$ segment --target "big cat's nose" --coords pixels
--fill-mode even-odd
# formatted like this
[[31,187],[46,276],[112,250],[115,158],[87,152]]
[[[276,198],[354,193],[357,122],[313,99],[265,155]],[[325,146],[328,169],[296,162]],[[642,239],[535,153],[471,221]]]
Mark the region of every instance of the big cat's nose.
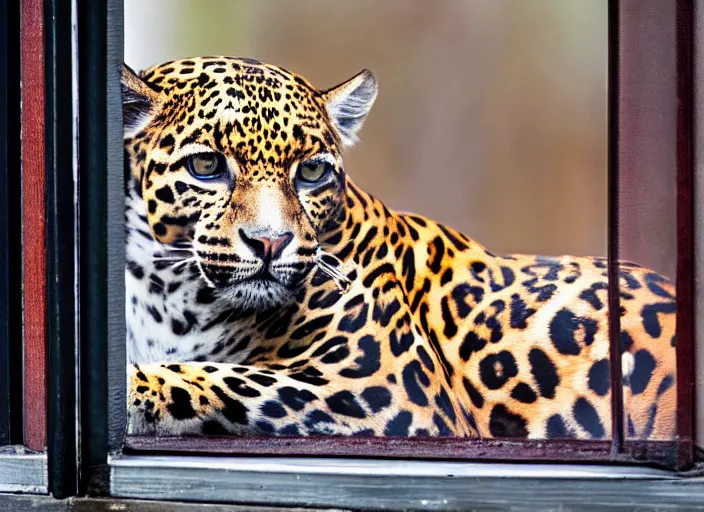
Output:
[[265,261],[270,261],[279,257],[285,248],[293,238],[293,234],[289,232],[281,234],[265,236],[248,236],[246,232],[240,228],[239,231],[240,236],[244,242],[252,251],[254,255]]

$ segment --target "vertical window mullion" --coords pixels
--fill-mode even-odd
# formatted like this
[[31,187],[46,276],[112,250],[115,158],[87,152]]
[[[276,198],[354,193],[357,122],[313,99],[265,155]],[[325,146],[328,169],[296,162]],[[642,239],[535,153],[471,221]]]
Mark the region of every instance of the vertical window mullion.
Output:
[[613,458],[624,451],[623,393],[623,384],[621,364],[619,276],[619,185],[619,75],[619,32],[621,28],[619,13],[620,1],[611,1],[609,5],[609,56],[609,107],[608,180],[609,184],[608,199],[608,300],[609,322],[609,355],[612,443],[611,454]]
[[126,427],[126,370],[125,281],[124,275],[125,263],[124,228],[125,201],[124,196],[124,168],[123,157],[124,153],[121,85],[120,81],[124,52],[124,0],[107,0],[107,26],[106,51],[107,81],[104,92],[107,96],[106,112],[107,132],[106,170],[107,176],[107,300],[109,305],[107,323],[107,351],[109,407],[108,415],[109,429],[109,449],[113,452],[120,450],[123,444]]
[[694,9],[692,80],[694,84],[694,107],[692,157],[693,161],[694,219],[694,288],[693,292],[694,301],[691,312],[694,320],[694,354],[693,361],[695,366],[694,377],[695,391],[693,399],[695,436],[696,444],[704,454],[704,300],[697,300],[697,297],[704,297],[704,205],[704,138],[704,87],[700,84],[704,84],[704,0],[695,0]]
[[[78,0],[78,13],[79,108],[80,238],[80,340],[85,340],[80,346],[81,369],[80,390],[82,407],[81,414],[81,488],[89,491],[92,486],[101,484],[102,470],[107,464],[108,442],[108,390],[107,325],[108,311],[107,246],[106,242],[107,220],[108,175],[106,171],[107,151],[107,50],[106,46],[107,28],[107,1]],[[124,299],[111,307],[123,304]]]
[[54,497],[61,498],[75,495],[77,491],[77,472],[78,468],[76,438],[77,409],[76,396],[76,344],[75,321],[76,317],[75,298],[76,291],[75,252],[75,193],[73,139],[74,108],[73,87],[73,50],[72,1],[46,0],[44,4],[45,42],[46,117],[45,128],[46,149],[47,259],[47,356],[48,366],[47,439],[49,470],[49,488]]
[[22,389],[21,274],[20,207],[20,161],[19,154],[20,134],[19,89],[19,56],[17,52],[19,40],[19,14],[18,3],[8,0],[0,0],[0,445],[22,443]]
[[[677,288],[677,321],[676,325],[677,375],[678,394],[677,399],[677,435],[683,441],[692,443],[694,438],[694,381],[695,377],[694,358],[694,304],[695,300],[694,285],[695,266],[694,259],[694,197],[693,182],[694,100],[693,64],[694,24],[694,0],[678,0],[676,16],[677,34],[677,132],[677,162],[676,175],[677,187],[676,210],[677,250],[676,284]],[[691,444],[682,449],[679,457],[686,461],[693,458],[693,445]]]

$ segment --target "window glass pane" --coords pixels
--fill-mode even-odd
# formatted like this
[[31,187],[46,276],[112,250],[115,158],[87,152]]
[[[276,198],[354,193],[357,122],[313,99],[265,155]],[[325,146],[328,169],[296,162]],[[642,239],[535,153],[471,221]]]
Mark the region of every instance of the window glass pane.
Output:
[[[620,14],[622,25],[620,59],[618,130],[621,141],[618,166],[618,253],[623,262],[619,269],[620,322],[625,410],[624,422],[626,438],[672,439],[673,421],[677,406],[677,382],[675,352],[675,283],[678,250],[677,207],[678,133],[677,89],[679,68],[677,48],[672,42],[676,39],[676,11],[655,0],[641,3],[624,3]],[[639,268],[624,262],[635,262],[645,268]]]
[[[357,2],[349,4],[258,2],[256,6],[223,2],[211,11],[194,2],[178,1],[179,9],[125,2],[126,63],[133,68],[123,70],[127,173],[127,342],[128,368],[131,434],[209,434],[505,437],[608,440],[611,436],[607,239],[607,2],[562,2],[557,0],[526,3]],[[627,308],[621,322],[634,341],[625,357],[629,376],[651,375],[633,415],[635,438],[671,437],[674,409],[659,410],[656,430],[648,426],[659,388],[675,370],[669,343],[651,356],[664,362],[655,373],[637,352],[648,337],[641,310]],[[667,276],[670,260],[659,253],[636,253],[635,259]],[[650,271],[627,270],[639,282],[636,303],[648,301]],[[250,60],[188,56],[228,54],[231,48],[285,69]],[[630,232],[622,237],[623,254],[630,255]]]

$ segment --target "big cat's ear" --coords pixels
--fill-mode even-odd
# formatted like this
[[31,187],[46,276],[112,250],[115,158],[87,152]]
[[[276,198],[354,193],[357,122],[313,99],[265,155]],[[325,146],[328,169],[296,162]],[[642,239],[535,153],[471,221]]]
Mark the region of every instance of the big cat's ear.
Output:
[[157,109],[159,102],[159,93],[144,81],[130,68],[123,63],[121,78],[121,82],[123,113],[124,137],[127,138],[133,135],[144,127],[153,116]]
[[345,146],[352,146],[358,139],[357,135],[374,103],[378,90],[376,78],[370,71],[364,70],[351,79],[322,93],[327,111]]

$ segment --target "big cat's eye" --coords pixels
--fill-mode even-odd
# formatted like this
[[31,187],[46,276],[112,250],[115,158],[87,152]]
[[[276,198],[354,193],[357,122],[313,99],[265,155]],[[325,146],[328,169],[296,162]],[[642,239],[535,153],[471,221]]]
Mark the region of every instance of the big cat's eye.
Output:
[[297,180],[308,183],[313,183],[318,182],[328,176],[332,167],[328,162],[322,161],[316,162],[305,162],[300,164],[297,171]]
[[225,162],[223,157],[215,153],[193,155],[187,158],[188,171],[197,178],[202,179],[210,179],[220,176],[225,170]]

